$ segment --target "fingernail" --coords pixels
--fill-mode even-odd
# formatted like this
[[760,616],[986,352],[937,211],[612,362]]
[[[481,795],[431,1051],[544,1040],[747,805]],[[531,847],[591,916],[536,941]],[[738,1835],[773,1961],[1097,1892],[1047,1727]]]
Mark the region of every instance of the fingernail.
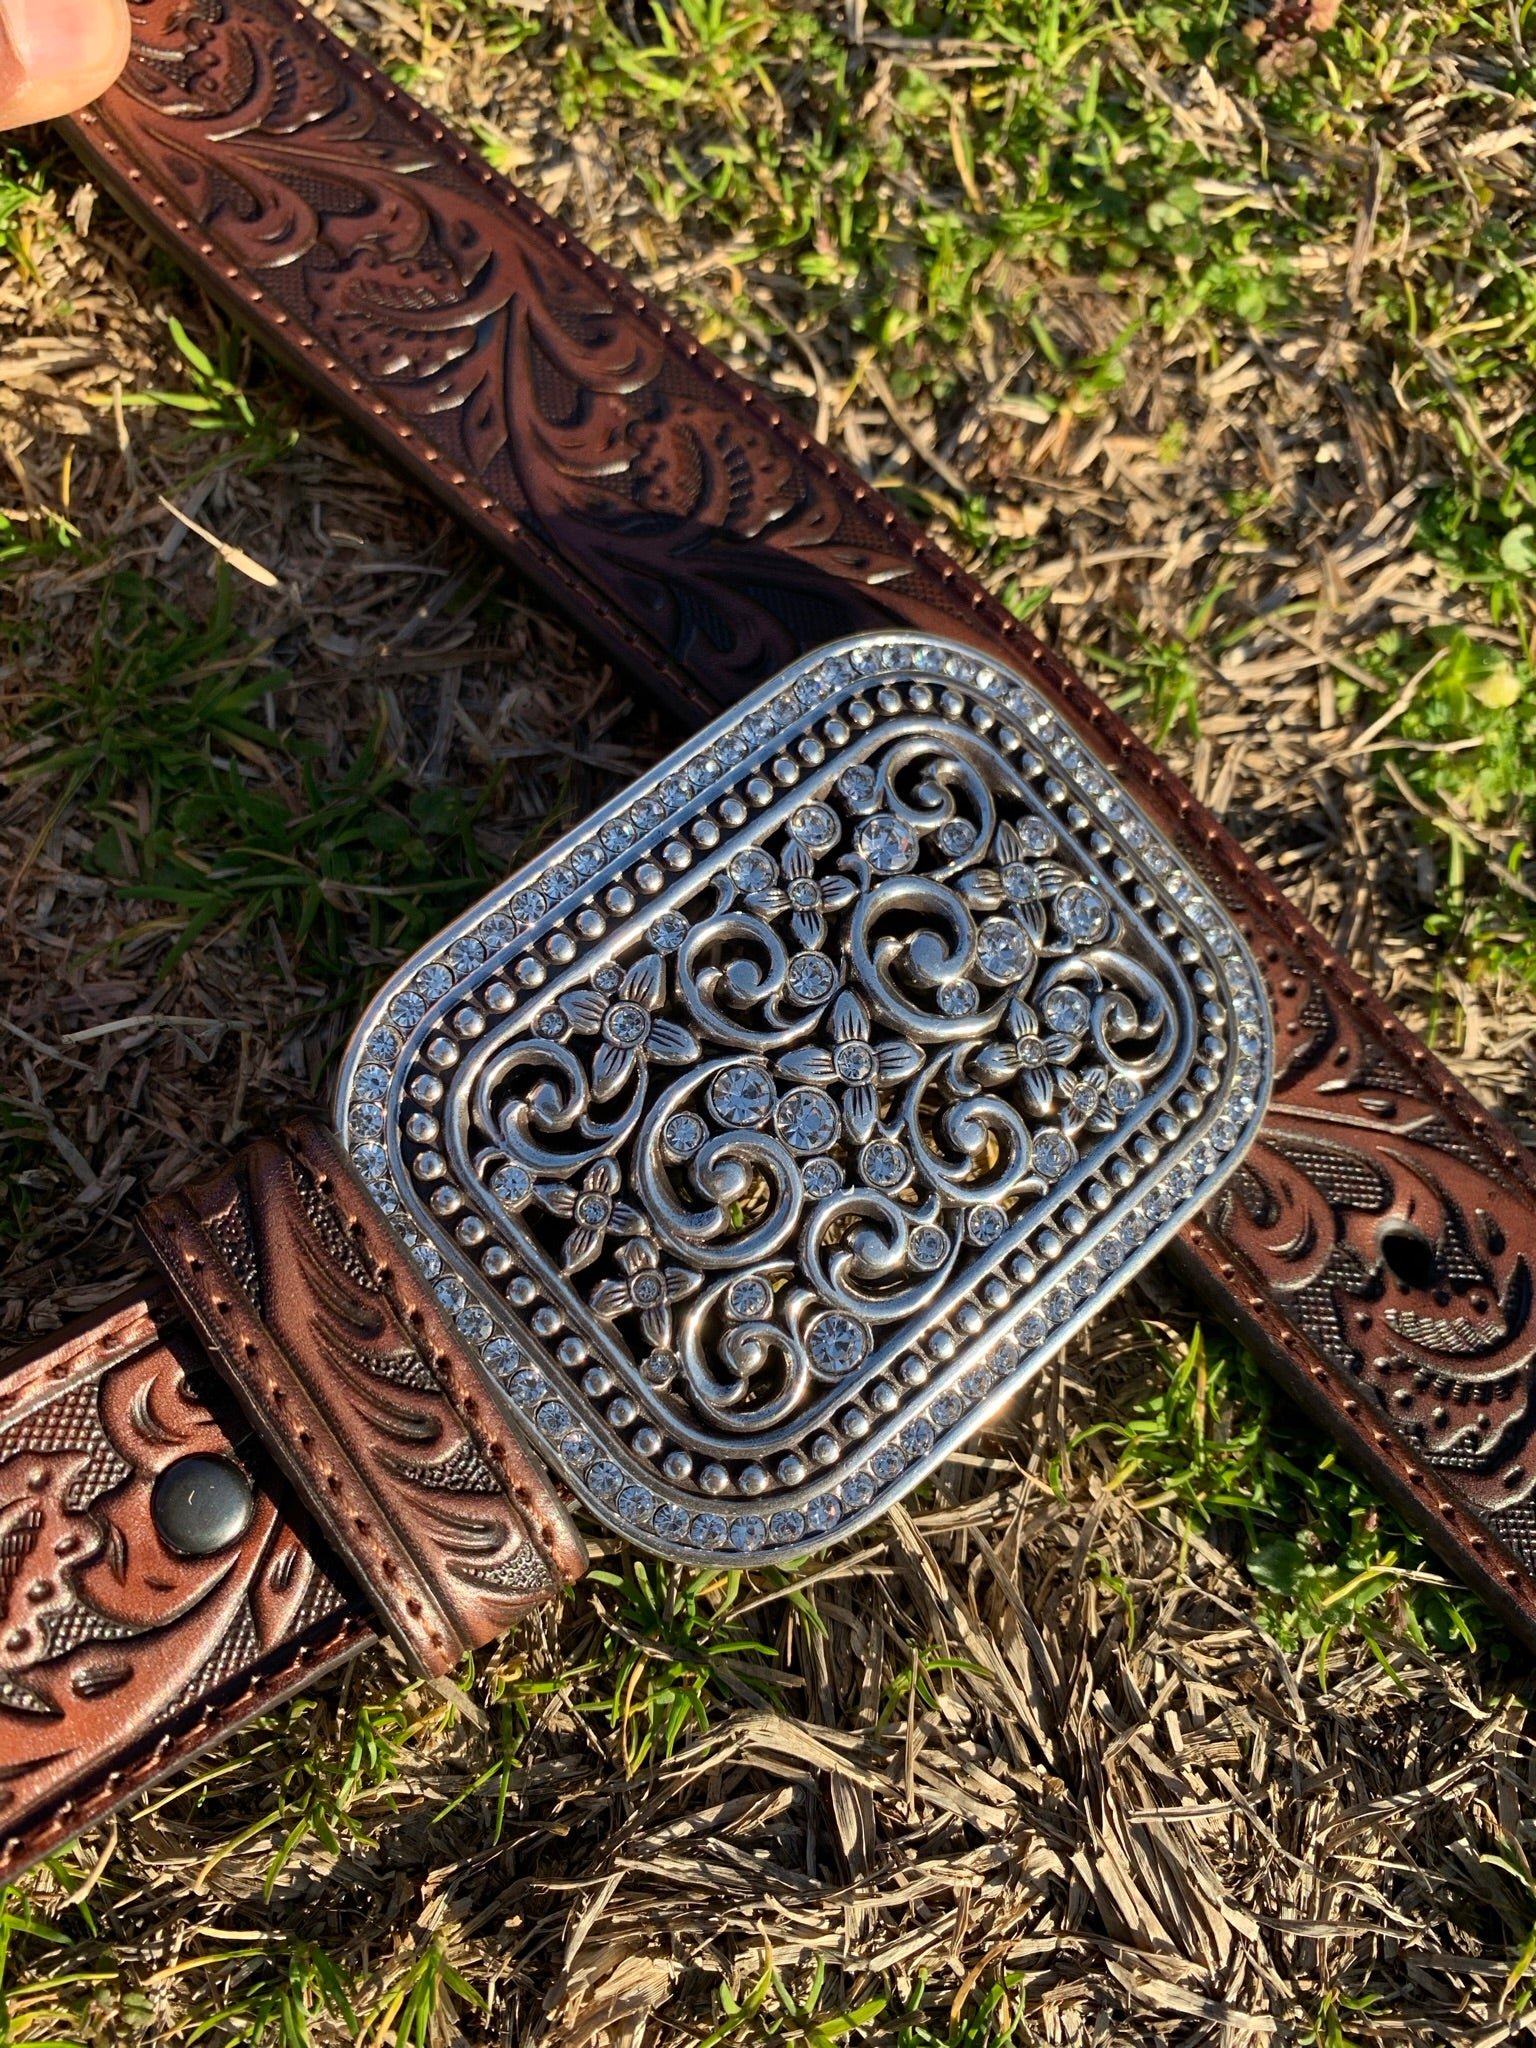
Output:
[[8,39],[27,75],[32,79],[65,77],[75,72],[95,71],[108,53],[111,31],[111,11],[98,0],[0,0],[0,14]]
[[121,0],[0,0],[0,93],[7,102],[24,100],[28,114],[35,104],[40,112],[83,104],[106,88],[124,54],[125,22]]

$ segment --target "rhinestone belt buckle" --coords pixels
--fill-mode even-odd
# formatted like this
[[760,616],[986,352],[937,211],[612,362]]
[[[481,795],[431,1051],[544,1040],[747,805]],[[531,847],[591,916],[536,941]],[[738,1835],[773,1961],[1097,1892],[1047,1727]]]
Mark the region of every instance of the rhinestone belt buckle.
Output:
[[1243,939],[1171,846],[1022,679],[944,640],[878,633],[799,661],[487,898],[396,974],[364,1018],[343,1069],[337,1115],[353,1160],[464,1338],[494,1373],[529,1439],[595,1513],[643,1547],[679,1559],[792,1557],[870,1520],[964,1441],[1217,1189],[1258,1129],[1273,1069],[1269,1010]]

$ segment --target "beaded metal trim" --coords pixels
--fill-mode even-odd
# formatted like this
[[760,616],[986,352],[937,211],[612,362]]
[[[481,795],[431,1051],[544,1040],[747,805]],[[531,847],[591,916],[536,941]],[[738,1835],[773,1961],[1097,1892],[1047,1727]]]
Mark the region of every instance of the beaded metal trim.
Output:
[[1273,1072],[1270,1014],[1243,939],[1169,844],[1027,684],[948,641],[879,633],[825,649],[787,670],[482,902],[394,976],[363,1019],[344,1066],[336,1114],[354,1164],[543,1455],[594,1512],[643,1547],[683,1560],[792,1557],[870,1520],[958,1446],[1209,1199],[1257,1131]]

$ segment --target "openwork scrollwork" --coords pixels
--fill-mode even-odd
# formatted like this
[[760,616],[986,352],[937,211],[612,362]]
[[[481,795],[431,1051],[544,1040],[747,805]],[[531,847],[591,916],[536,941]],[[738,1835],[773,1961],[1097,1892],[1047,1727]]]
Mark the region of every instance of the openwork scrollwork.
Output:
[[[1155,972],[1125,945],[1124,921],[1097,877],[1067,859],[1059,835],[958,739],[909,731],[856,762],[718,867],[653,946],[599,963],[585,983],[563,989],[535,1016],[529,1037],[485,1065],[474,1102],[485,1182],[566,1275],[583,1275],[587,1299],[659,1406],[696,1424],[777,1441],[877,1346],[877,1331],[920,1314],[968,1255],[992,1248],[1079,1160],[1082,1133],[1112,1134],[1172,1058],[1177,1024]],[[679,1328],[672,1307],[695,1299]]]
[[401,1210],[407,1241],[548,1452],[591,1502],[682,1556],[724,1548],[784,1550],[864,1513],[883,1486],[922,1467],[985,1399],[1007,1348],[1032,1364],[1109,1279],[1170,1233],[1254,1125],[1267,1075],[1263,1011],[1239,942],[1144,822],[1023,686],[946,649],[875,642],[762,696],[525,874],[389,994],[348,1085],[354,1163]]

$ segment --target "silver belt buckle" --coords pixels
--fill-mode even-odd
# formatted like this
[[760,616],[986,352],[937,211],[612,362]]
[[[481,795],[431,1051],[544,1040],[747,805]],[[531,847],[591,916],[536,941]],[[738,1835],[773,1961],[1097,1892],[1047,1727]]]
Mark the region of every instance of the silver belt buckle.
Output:
[[839,643],[793,665],[481,902],[394,976],[360,1023],[341,1076],[336,1116],[354,1164],[538,1451],[599,1518],[643,1548],[688,1562],[789,1559],[870,1521],[960,1445],[1213,1195],[1259,1129],[1274,1064],[1269,1008],[1243,938],[1184,861],[1042,699],[1016,675],[944,640],[880,633]]

